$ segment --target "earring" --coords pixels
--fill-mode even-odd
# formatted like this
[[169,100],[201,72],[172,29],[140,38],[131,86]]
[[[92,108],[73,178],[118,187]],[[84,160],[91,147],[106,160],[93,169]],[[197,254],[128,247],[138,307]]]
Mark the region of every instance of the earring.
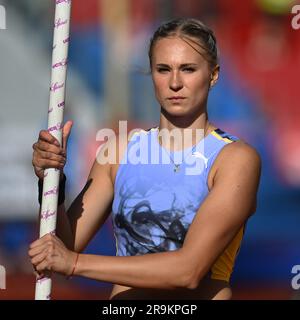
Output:
[[209,89],[210,88],[211,89],[216,83],[216,81],[211,81]]

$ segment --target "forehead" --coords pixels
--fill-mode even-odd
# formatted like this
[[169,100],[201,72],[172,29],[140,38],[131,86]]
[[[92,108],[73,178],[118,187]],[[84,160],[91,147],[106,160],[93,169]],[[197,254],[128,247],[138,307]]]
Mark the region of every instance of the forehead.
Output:
[[177,36],[162,38],[157,41],[153,49],[153,62],[156,63],[199,63],[204,61],[202,54],[204,54],[204,51],[198,43],[197,39],[192,39],[192,41],[187,38],[183,39]]

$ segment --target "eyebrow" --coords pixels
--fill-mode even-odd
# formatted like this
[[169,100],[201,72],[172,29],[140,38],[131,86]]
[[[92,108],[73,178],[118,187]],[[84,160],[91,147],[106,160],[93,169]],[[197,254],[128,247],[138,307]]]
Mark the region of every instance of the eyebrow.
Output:
[[[180,68],[191,67],[195,67],[199,65],[195,63],[184,63],[186,64],[182,64],[181,63]],[[167,64],[159,63],[154,66],[159,67],[165,67],[169,68],[171,67]]]

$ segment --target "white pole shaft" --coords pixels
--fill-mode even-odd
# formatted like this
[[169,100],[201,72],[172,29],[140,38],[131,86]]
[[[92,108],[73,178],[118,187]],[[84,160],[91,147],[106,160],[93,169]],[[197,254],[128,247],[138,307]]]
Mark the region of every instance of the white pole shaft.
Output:
[[[52,58],[50,94],[48,114],[48,130],[62,145],[62,137],[63,115],[65,103],[65,97],[66,81],[68,57],[69,35],[71,11],[71,0],[55,0],[55,20],[54,25],[53,48]],[[50,233],[55,233],[56,225],[59,182],[59,177],[60,173],[58,169],[45,169],[43,184],[43,194],[41,207],[40,230],[40,237]],[[51,292],[51,277],[46,276],[36,279],[35,300],[50,300]]]

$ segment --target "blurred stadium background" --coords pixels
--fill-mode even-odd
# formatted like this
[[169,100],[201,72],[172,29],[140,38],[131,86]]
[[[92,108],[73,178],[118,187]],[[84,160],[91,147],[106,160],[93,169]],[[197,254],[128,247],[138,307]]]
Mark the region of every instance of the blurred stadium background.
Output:
[[[297,299],[300,293],[291,287],[293,265],[300,264],[300,94],[299,86],[300,66],[300,30],[294,30],[291,25],[291,6],[300,1],[278,0],[91,0],[79,1],[73,0],[72,24],[65,119],[75,120],[69,144],[68,161],[66,168],[68,204],[72,201],[83,186],[97,148],[96,133],[100,128],[115,127],[118,120],[128,120],[132,128],[140,127],[147,128],[158,123],[159,109],[153,95],[151,80],[148,71],[147,48],[151,34],[160,23],[171,18],[184,16],[200,18],[215,30],[221,53],[221,78],[217,86],[212,90],[209,102],[209,112],[211,120],[220,127],[243,138],[258,150],[263,160],[263,169],[256,214],[249,220],[244,240],[236,263],[232,281],[235,299]],[[37,181],[31,165],[32,145],[36,140],[39,130],[46,128],[49,90],[54,1],[26,0],[0,0],[6,10],[7,30],[0,30],[0,134],[1,138],[0,167],[0,264],[6,268],[7,274],[6,290],[0,290],[0,299],[33,299],[35,281],[27,254],[28,245],[38,236],[37,221]],[[111,288],[110,284],[76,278],[68,281],[56,275],[53,290],[53,299],[107,299]],[[108,255],[116,254],[110,219],[89,245],[87,252]]]

